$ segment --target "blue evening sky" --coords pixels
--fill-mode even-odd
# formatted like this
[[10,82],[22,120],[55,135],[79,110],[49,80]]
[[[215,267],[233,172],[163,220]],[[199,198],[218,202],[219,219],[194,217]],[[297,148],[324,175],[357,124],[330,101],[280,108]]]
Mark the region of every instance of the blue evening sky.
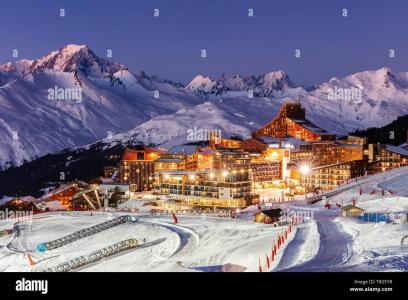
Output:
[[[209,0],[38,0],[0,0],[0,64],[12,60],[12,49],[18,49],[20,58],[38,58],[69,43],[88,44],[99,56],[105,56],[107,48],[113,50],[113,60],[125,64],[136,73],[143,68],[147,73],[186,83],[197,74],[205,74],[218,78],[223,72],[229,74],[259,74],[276,70],[285,70],[296,83],[308,86],[328,79],[334,76],[340,77],[359,71],[387,66],[400,71],[408,71],[408,1],[404,0]],[[59,16],[59,8],[64,8],[67,14],[63,19]],[[155,18],[152,11],[156,8],[160,8],[160,17]],[[208,57],[204,59],[200,57],[201,49],[206,49]],[[254,9],[254,18],[247,17],[249,7]],[[388,58],[389,49],[395,49],[395,58]],[[295,49],[301,49],[301,58],[295,59]],[[348,17],[342,17],[342,8],[348,9]]]

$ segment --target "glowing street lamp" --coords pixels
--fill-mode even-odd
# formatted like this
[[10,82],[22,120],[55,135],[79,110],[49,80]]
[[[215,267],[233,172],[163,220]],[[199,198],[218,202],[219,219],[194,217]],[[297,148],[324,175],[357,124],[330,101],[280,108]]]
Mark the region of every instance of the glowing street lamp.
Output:
[[[310,173],[310,167],[306,165],[302,165],[300,168],[300,172],[302,175],[306,175]],[[305,199],[307,199],[307,191],[304,192],[306,192],[305,195],[306,195]]]
[[302,165],[300,168],[300,170],[301,174],[306,175],[310,173],[310,167],[306,165]]

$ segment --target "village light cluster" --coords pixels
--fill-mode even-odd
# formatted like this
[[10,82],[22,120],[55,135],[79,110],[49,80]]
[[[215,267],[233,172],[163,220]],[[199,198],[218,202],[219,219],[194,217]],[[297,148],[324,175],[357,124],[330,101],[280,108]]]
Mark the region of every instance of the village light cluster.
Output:
[[[302,197],[311,192],[317,193],[339,187],[353,178],[363,176],[368,172],[379,172],[408,165],[408,151],[390,146],[368,145],[366,139],[355,136],[347,136],[347,139],[339,139],[336,135],[327,132],[305,118],[305,110],[297,100],[284,103],[276,117],[268,124],[254,132],[251,138],[245,140],[222,138],[212,139],[203,145],[195,145],[187,144],[174,146],[167,150],[140,145],[125,149],[118,166],[105,166],[104,178],[111,178],[114,173],[118,175],[114,182],[105,181],[90,188],[69,184],[48,194],[44,199],[59,200],[67,210],[78,209],[92,209],[110,204],[105,198],[118,199],[122,202],[126,199],[134,197],[136,192],[153,191],[156,198],[155,209],[193,210],[198,207],[211,209],[223,208],[235,211],[260,202],[262,190],[275,191],[277,203]],[[103,204],[95,193],[103,193]]]

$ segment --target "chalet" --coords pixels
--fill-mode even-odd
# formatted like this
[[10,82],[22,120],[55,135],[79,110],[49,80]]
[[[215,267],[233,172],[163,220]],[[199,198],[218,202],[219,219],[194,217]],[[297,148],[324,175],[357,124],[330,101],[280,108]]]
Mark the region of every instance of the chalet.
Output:
[[[25,196],[27,197],[21,197],[15,198],[7,202],[0,206],[0,211],[4,213],[4,212],[23,211],[27,211],[38,212],[39,210],[36,204],[37,203],[36,199],[30,196]],[[2,215],[0,219],[4,219]]]
[[282,216],[283,211],[279,208],[275,208],[277,209],[273,209],[263,210],[255,214],[255,221],[259,223],[272,224],[279,221],[281,216]]
[[364,212],[364,210],[363,209],[351,204],[349,205],[343,206],[341,210],[341,215],[344,217],[356,217],[363,216]]
[[62,185],[59,187],[55,189],[50,191],[46,194],[37,200],[41,202],[53,202],[58,201],[60,205],[65,207],[68,210],[72,209],[72,202],[74,195],[80,191],[82,189],[83,189],[86,184],[81,182],[73,182],[75,183],[70,183]]
[[136,191],[137,186],[134,184],[130,184],[110,183],[101,183],[99,187],[99,192],[103,194],[113,193],[113,192],[117,191],[122,194],[123,194],[123,198],[128,198],[132,196],[134,196],[134,192]]

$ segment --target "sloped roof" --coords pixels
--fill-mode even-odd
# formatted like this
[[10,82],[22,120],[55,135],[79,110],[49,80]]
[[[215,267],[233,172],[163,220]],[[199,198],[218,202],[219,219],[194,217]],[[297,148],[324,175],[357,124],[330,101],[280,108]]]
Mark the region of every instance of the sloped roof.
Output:
[[73,183],[69,183],[71,184],[66,184],[59,187],[58,188],[48,192],[48,193],[44,195],[37,199],[38,200],[43,200],[51,197],[67,190],[68,189],[73,187],[79,190],[79,188]]
[[272,218],[278,218],[282,216],[282,209],[278,208],[274,209],[263,210],[257,213],[258,214],[262,213]]
[[289,136],[284,139],[284,144],[298,145],[310,145],[311,143],[312,142],[305,141],[301,139],[294,137]]
[[388,151],[399,154],[406,156],[408,156],[408,150],[406,150],[400,147],[391,145],[387,145],[386,148]]
[[290,119],[294,122],[307,129],[310,131],[311,131],[318,134],[328,134],[328,132],[310,121],[306,119],[303,119],[303,120],[288,118]]
[[206,155],[213,155],[217,153],[218,152],[209,147],[204,147],[200,149],[199,152],[200,153]]
[[281,143],[284,145],[283,146],[287,144],[294,145],[310,145],[311,143],[295,137],[289,136],[284,137],[286,138],[276,138],[269,136],[260,136],[255,138],[257,139],[265,144],[272,144]]
[[155,162],[162,163],[160,162],[167,163],[179,163],[183,161],[183,159],[177,158],[160,158],[153,161]]
[[353,209],[357,209],[363,211],[365,210],[361,208],[351,204],[348,205],[344,206],[343,205],[342,210],[349,210],[355,208]]
[[173,147],[169,149],[168,154],[178,154],[187,155],[191,155],[197,150],[198,146],[194,145],[180,145],[178,146],[173,146]]
[[258,137],[257,138],[257,139],[266,144],[276,143],[280,143],[281,141],[281,139],[280,138],[276,138],[268,136],[260,136]]

